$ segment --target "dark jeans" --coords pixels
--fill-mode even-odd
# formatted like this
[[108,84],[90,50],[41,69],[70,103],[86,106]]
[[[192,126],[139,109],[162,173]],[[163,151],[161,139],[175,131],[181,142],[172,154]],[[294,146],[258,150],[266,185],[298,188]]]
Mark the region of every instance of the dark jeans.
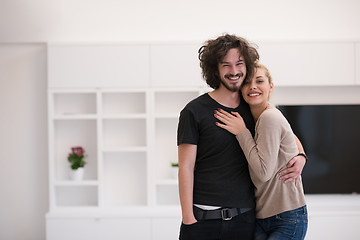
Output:
[[307,210],[306,205],[297,209],[281,213],[271,217],[263,219],[256,219],[256,228],[255,239],[258,240],[304,240],[307,230],[308,223]]
[[180,234],[179,239],[182,240],[253,240],[255,228],[255,210],[251,210],[235,217],[230,220],[214,219],[216,220],[201,220],[193,224],[189,225],[181,224],[180,230]]

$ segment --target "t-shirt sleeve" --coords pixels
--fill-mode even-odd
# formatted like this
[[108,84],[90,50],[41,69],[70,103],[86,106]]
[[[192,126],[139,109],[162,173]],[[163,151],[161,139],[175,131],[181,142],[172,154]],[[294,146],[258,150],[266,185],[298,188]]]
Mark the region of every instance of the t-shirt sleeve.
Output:
[[199,137],[198,125],[193,112],[186,108],[182,110],[180,114],[177,132],[177,145],[184,144],[184,143],[197,145]]

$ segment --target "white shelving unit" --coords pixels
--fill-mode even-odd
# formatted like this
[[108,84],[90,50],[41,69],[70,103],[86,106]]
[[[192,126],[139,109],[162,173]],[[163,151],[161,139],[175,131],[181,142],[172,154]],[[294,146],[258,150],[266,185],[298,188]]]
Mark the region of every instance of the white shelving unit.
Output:
[[[198,96],[203,92],[199,89],[110,89],[76,90],[49,90],[50,162],[50,171],[51,211],[61,207],[77,207],[90,206],[98,209],[111,207],[138,206],[158,206],[179,205],[177,182],[170,163],[177,162],[176,133],[179,113],[186,103]],[[87,154],[84,181],[70,181],[70,166],[67,160],[67,156],[72,146],[83,146]]]
[[[46,218],[46,235],[48,240],[97,239],[127,239],[158,240],[177,239],[181,218],[181,212],[178,195],[178,183],[170,163],[177,161],[176,134],[179,112],[190,100],[210,90],[202,80],[196,51],[202,44],[48,44],[48,78],[49,176],[50,208]],[[260,44],[259,52],[264,62],[272,71],[279,94],[274,96],[275,103],[287,103],[304,101],[303,92],[310,93],[310,101],[319,102],[316,86],[328,92],[332,101],[358,103],[360,48],[358,43],[268,43]],[[80,145],[85,148],[87,154],[84,181],[70,181],[70,168],[67,157],[71,147]],[[331,213],[333,207],[337,208],[338,203],[331,200],[326,209],[317,209],[310,195],[309,202],[309,209],[313,208],[309,219],[317,224],[310,229],[309,236],[315,238],[330,228],[320,222],[322,212]],[[354,213],[354,218],[359,219],[359,205],[355,204],[350,211],[341,205],[339,209],[344,209],[344,216]],[[333,53],[337,59],[347,59],[333,62],[327,57],[327,53]],[[338,98],[339,86],[346,90],[343,98]],[[343,215],[335,212],[332,219],[340,219]],[[348,196],[351,201],[358,201],[359,196]],[[354,86],[349,98],[349,89],[345,86]],[[331,196],[320,197],[320,202],[324,199],[332,199]],[[336,73],[329,73],[328,69],[337,69]],[[284,62],[288,63],[290,58],[291,65],[284,67]],[[299,74],[299,67],[306,70]],[[336,220],[331,226],[339,226]],[[309,59],[308,51],[314,55]],[[340,196],[339,201],[345,198]]]
[[[172,239],[177,237],[181,214],[178,195],[178,184],[170,164],[177,161],[176,132],[179,113],[186,103],[203,93],[206,85],[201,78],[197,57],[198,44],[77,44],[48,44],[48,54],[49,154],[49,174],[50,210],[47,216],[47,239],[104,239],[98,234],[106,232],[106,239]],[[70,169],[67,159],[71,146],[83,146],[87,154],[84,181],[70,181]],[[162,226],[164,222],[171,223],[165,232]],[[134,233],[133,226],[143,230]],[[78,233],[79,229],[88,229],[83,233]]]

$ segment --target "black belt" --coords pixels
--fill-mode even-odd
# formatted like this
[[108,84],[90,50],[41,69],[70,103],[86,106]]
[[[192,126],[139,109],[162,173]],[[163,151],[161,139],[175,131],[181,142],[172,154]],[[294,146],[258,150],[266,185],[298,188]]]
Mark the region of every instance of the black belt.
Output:
[[196,219],[199,220],[221,219],[224,220],[230,220],[234,217],[238,215],[246,212],[251,210],[253,208],[224,208],[213,210],[204,210],[194,206],[194,214]]

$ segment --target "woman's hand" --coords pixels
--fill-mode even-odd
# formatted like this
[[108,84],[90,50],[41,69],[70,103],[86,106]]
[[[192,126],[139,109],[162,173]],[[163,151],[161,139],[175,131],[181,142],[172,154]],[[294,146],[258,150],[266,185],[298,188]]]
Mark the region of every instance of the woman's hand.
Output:
[[219,109],[214,111],[214,115],[218,120],[222,122],[223,123],[216,122],[216,125],[226,130],[235,135],[239,134],[241,132],[246,129],[246,126],[243,120],[243,119],[238,112],[231,112],[231,114],[221,109]]

